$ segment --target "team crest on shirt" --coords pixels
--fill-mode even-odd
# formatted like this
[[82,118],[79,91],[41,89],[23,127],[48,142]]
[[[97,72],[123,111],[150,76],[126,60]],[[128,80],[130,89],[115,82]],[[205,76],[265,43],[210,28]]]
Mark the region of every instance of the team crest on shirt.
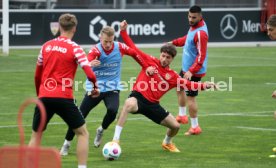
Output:
[[168,80],[171,78],[171,75],[167,73],[165,75],[165,79]]
[[57,22],[50,22],[50,29],[53,36],[56,36],[59,30],[59,23]]

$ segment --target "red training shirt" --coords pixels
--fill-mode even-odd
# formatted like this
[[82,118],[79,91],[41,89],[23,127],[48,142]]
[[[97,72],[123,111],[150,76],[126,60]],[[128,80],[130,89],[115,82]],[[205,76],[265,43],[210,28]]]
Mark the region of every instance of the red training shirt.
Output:
[[77,68],[79,64],[85,72],[89,80],[95,84],[96,80],[95,75],[91,69],[89,64],[85,53],[81,47],[70,39],[61,36],[56,38],[45,43],[42,47],[39,54],[37,62],[35,77],[35,84],[38,97],[70,98],[71,100],[73,97],[73,91],[74,79]]
[[[146,64],[139,64],[143,67],[137,78],[136,82],[133,87],[133,90],[138,92],[142,94],[145,98],[151,102],[155,103],[159,103],[160,98],[167,92],[171,89],[175,87],[179,87],[179,88],[191,90],[192,89],[204,89],[206,86],[202,83],[192,82],[182,78],[178,75],[178,73],[168,67],[162,67],[160,63],[160,60],[154,57],[144,53],[136,47],[132,40],[131,39],[128,35],[126,31],[121,31],[120,33],[125,43],[139,54],[138,58],[142,63],[146,62]],[[156,68],[155,72],[152,76],[148,76],[146,73],[146,67],[144,65],[152,66]]]

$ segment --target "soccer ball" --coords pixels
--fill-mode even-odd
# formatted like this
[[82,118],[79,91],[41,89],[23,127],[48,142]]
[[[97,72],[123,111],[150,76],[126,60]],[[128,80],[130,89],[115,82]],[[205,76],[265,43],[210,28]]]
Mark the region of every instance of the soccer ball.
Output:
[[118,143],[114,142],[109,142],[105,144],[102,150],[103,155],[106,160],[111,160],[109,161],[116,160],[117,160],[121,154],[121,148]]

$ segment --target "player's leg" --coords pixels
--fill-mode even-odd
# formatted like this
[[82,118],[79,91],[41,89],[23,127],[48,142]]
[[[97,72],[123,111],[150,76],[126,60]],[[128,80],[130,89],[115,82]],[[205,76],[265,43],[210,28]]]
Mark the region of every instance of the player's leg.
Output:
[[[188,105],[189,113],[190,117],[191,125],[190,129],[184,134],[187,135],[197,135],[201,133],[202,131],[199,125],[198,118],[198,107],[197,103],[196,98],[198,95],[198,91],[186,91],[187,99],[187,107]],[[199,82],[202,79],[199,77],[192,77],[191,81]]]
[[[186,111],[186,96],[185,91],[181,89],[182,90],[177,90],[177,92],[176,90],[178,99],[179,111],[177,117],[176,115],[176,119],[179,123],[183,124],[187,124],[188,122],[188,117]],[[184,75],[182,70],[181,69],[179,75],[183,78]]]
[[178,132],[180,128],[180,125],[176,120],[170,113],[161,123],[161,125],[168,127],[167,132],[164,139],[162,143],[162,148],[171,152],[180,152],[180,150],[176,147],[174,143],[172,143],[172,139]]
[[74,129],[74,131],[77,137],[77,153],[78,165],[86,165],[87,163],[89,148],[89,134],[86,127],[86,124],[83,124],[82,126],[76,129]]
[[78,164],[83,166],[85,167],[87,163],[88,154],[89,146],[88,144],[89,140],[89,135],[86,126],[84,118],[80,111],[76,105],[73,99],[61,99],[56,105],[57,107],[56,111],[57,110],[56,114],[57,114],[65,121],[69,128],[72,128],[77,137],[78,142],[77,143],[77,148],[76,152],[77,154]]
[[120,138],[121,130],[122,132],[123,127],[125,124],[128,114],[129,113],[134,113],[138,111],[138,102],[136,97],[131,97],[126,100],[121,112],[115,128],[115,132],[114,134],[113,141],[119,142]]
[[[173,116],[174,115],[170,114],[163,120],[162,120],[160,124],[167,127],[168,128],[167,132],[167,136],[172,138],[173,137],[177,134],[180,128],[180,125],[179,124]],[[170,142],[171,144],[171,140],[167,141],[168,144]]]
[[[102,100],[102,96],[100,95],[99,97],[93,98],[91,96],[90,97],[86,91],[86,94],[85,94],[80,107],[80,110],[84,118],[86,118],[91,110],[98,105],[101,100]],[[69,149],[71,145],[71,141],[72,141],[75,135],[74,131],[70,128],[68,128],[65,138],[65,140],[62,147],[60,151],[60,155],[64,156],[68,155]]]
[[179,112],[176,118],[177,121],[182,124],[187,124],[188,122],[188,117],[186,111],[186,96],[184,90],[179,90],[181,91],[177,91],[178,102],[179,106]]
[[[37,140],[37,136],[40,140],[42,135],[43,134],[38,134],[37,131],[38,128],[40,123],[40,110],[36,105],[34,115],[33,115],[32,132],[31,138],[29,142],[29,146],[34,146],[38,143]],[[46,130],[47,126],[48,123],[53,116],[54,114],[53,110],[52,112],[50,101],[46,98],[40,98],[41,102],[43,103],[47,114],[46,115],[46,121],[45,125],[43,129],[43,131]],[[38,137],[39,136],[41,137]]]
[[156,109],[147,114],[148,118],[149,118],[155,122],[168,128],[164,139],[162,143],[162,148],[171,152],[180,152],[179,150],[172,141],[172,139],[178,132],[180,128],[180,125],[176,120],[173,115],[168,112],[162,107],[158,104],[154,106],[156,107],[151,109]]
[[95,147],[99,147],[101,143],[104,131],[105,130],[109,127],[109,126],[116,118],[117,112],[118,114],[119,102],[119,91],[117,90],[113,91],[109,91],[105,93],[103,93],[104,95],[103,100],[105,104],[107,111],[103,119],[102,124],[98,127],[96,131],[96,135],[94,139],[94,145]]

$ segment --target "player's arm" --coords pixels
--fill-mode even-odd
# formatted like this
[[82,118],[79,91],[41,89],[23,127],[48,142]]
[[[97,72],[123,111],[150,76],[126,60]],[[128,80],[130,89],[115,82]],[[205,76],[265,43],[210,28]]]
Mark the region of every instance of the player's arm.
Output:
[[147,61],[144,60],[143,57],[142,57],[133,49],[127,46],[126,44],[122,43],[119,42],[119,49],[121,53],[122,57],[124,55],[128,55],[130,56],[139,64],[144,68],[148,67],[149,66],[147,62]]
[[197,73],[202,67],[203,64],[206,58],[207,53],[207,49],[208,37],[207,33],[203,31],[199,31],[195,36],[194,41],[195,42],[198,53],[198,55],[196,57],[195,61],[191,67],[190,66],[189,71],[193,74]]
[[199,82],[194,82],[183,78],[178,75],[177,72],[174,71],[169,74],[173,77],[168,81],[168,82],[179,89],[190,90],[204,90],[212,88],[217,89],[218,87],[214,84],[216,83],[208,82],[203,82],[205,83]]
[[188,90],[196,91],[197,90],[204,90],[212,88],[217,89],[217,87],[215,83],[211,82],[206,82],[200,83],[202,82],[196,82],[190,81],[186,79],[179,77],[177,80],[177,84],[181,89]]
[[146,59],[148,58],[146,57],[151,57],[145,53],[136,47],[136,46],[132,40],[127,33],[126,28],[127,30],[127,22],[125,20],[121,22],[120,25],[120,34],[122,38],[126,45],[127,45],[131,48],[133,49],[140,55]]
[[217,88],[215,84],[211,82],[206,82],[200,83],[202,82],[196,82],[190,81],[186,79],[182,78],[178,78],[179,87],[182,89],[189,90],[194,90],[192,91],[199,90],[204,90],[212,88]]
[[97,47],[95,46],[91,48],[87,56],[88,61],[89,61],[91,66],[94,67],[98,66],[100,65],[100,61],[98,59],[101,55],[101,54]]
[[185,36],[175,39],[167,43],[170,43],[176,46],[181,47],[185,45],[186,40],[187,36],[185,34]]
[[41,49],[39,54],[36,66],[35,76],[34,78],[36,90],[37,97],[39,94],[39,88],[41,83],[41,79],[43,70],[43,62],[42,49]]
[[78,46],[74,48],[74,52],[75,58],[77,61],[77,62],[81,67],[85,73],[87,77],[88,80],[93,83],[94,89],[92,92],[92,96],[97,96],[99,95],[99,91],[96,83],[96,77],[94,73],[91,69],[87,58],[85,53],[81,47]]

